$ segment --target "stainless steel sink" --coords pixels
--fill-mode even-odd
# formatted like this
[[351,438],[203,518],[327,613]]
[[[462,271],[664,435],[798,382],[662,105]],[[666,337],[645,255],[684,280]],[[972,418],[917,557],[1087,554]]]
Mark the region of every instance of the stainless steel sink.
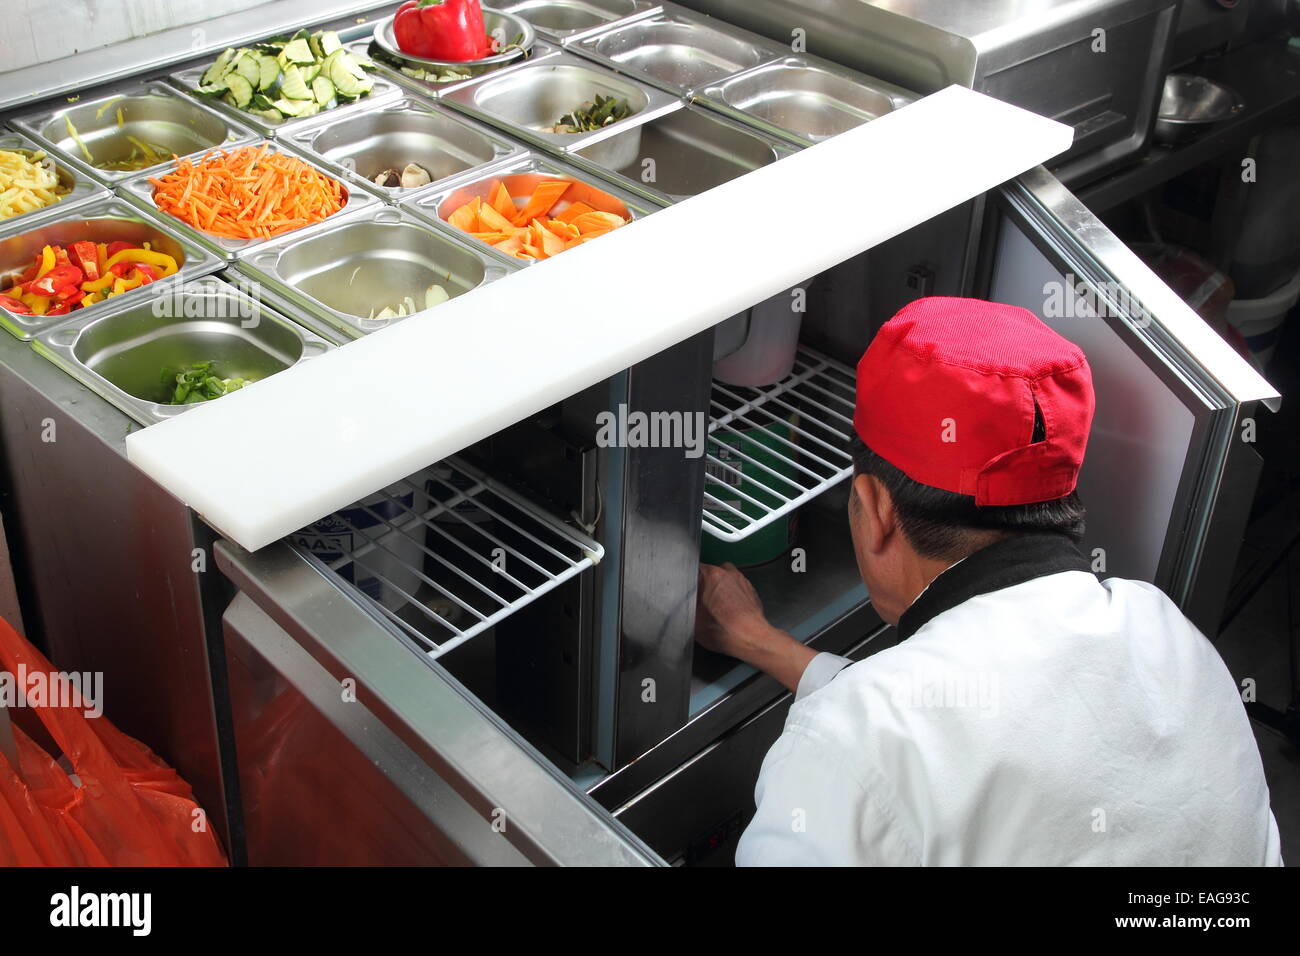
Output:
[[622,71],[630,73],[675,93],[684,93],[779,57],[789,51],[754,35],[741,35],[720,23],[683,13],[661,13],[614,27],[578,40],[575,48]]
[[804,144],[815,143],[846,131],[901,107],[912,98],[896,87],[796,57],[788,58],[764,65],[700,91],[700,98],[777,134]]
[[[599,210],[615,213],[625,218],[636,219],[649,214],[655,208],[626,191],[601,182],[598,175],[584,175],[583,170],[534,154],[528,154],[519,159],[499,165],[478,178],[464,180],[441,191],[430,194],[411,203],[409,207],[415,214],[444,223],[454,211],[475,198],[487,200],[498,182],[502,182],[520,206],[542,181],[562,179],[569,180],[572,184],[569,191],[555,208],[557,212],[572,202],[580,200]],[[493,256],[516,265],[529,265],[531,260],[521,260],[497,251],[492,247],[456,230],[458,235],[466,235],[468,240]]]
[[16,152],[26,156],[30,160],[43,153],[45,158],[40,162],[49,161],[63,191],[56,203],[31,211],[0,220],[0,228],[7,229],[18,223],[28,223],[53,214],[67,212],[89,201],[108,196],[108,188],[66,163],[60,162],[54,154],[47,151],[34,140],[22,134],[0,132],[0,150]]
[[112,196],[86,203],[61,216],[51,216],[0,230],[0,287],[5,287],[10,276],[27,268],[46,245],[66,245],[83,239],[98,242],[126,241],[135,244],[150,243],[152,249],[174,256],[179,267],[176,275],[122,294],[95,305],[60,316],[14,315],[0,308],[0,325],[20,339],[27,340],[47,329],[85,315],[100,314],[114,306],[118,300],[148,300],[170,286],[206,275],[220,268],[222,260],[204,247],[169,230],[161,221]]
[[641,0],[503,0],[496,0],[496,9],[519,16],[531,23],[538,32],[555,39],[563,40],[609,23],[656,10],[655,5]]
[[240,270],[250,279],[269,283],[273,291],[307,309],[312,314],[350,337],[358,337],[402,320],[368,318],[387,306],[395,309],[409,295],[422,312],[427,287],[440,284],[451,299],[510,272],[510,267],[452,235],[436,230],[413,216],[392,208],[383,208],[258,249],[240,260]]
[[[171,162],[172,155],[185,156],[255,138],[252,129],[179,95],[165,83],[156,81],[128,86],[118,93],[18,118],[15,125],[48,145],[54,153],[109,185],[147,171],[157,171]],[[166,160],[151,166],[128,170],[104,169],[103,165],[125,160],[140,148],[141,143],[165,153]]]
[[[677,107],[678,99],[631,79],[613,74],[574,56],[561,53],[542,61],[517,67],[505,73],[466,84],[446,93],[440,101],[547,148],[562,151],[594,143]],[[610,96],[627,101],[633,115],[595,132],[566,134],[544,131],[565,115],[598,95]]]
[[639,148],[629,162],[615,167],[602,162],[598,151],[604,144],[575,151],[570,157],[576,163],[593,165],[607,174],[616,174],[625,188],[659,202],[673,202],[698,194],[770,163],[793,152],[793,148],[699,107],[687,107],[641,125]]
[[[359,183],[393,202],[437,188],[440,181],[521,152],[522,148],[471,123],[413,97],[402,97],[374,111],[333,119],[298,130],[288,137],[289,142],[305,150],[351,182]],[[377,186],[373,177],[388,169],[402,170],[410,162],[427,169],[434,182],[413,189]]]
[[128,414],[145,425],[181,414],[194,405],[170,405],[175,373],[195,363],[212,361],[214,373],[223,378],[263,379],[308,358],[322,354],[331,347],[325,340],[281,317],[238,290],[212,277],[185,284],[158,299],[123,303],[103,314],[90,313],[40,335],[33,344],[37,351]]

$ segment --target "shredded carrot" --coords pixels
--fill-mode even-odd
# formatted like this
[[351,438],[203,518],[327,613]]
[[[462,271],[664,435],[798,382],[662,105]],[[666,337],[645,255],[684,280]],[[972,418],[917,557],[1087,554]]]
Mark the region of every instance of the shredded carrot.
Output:
[[269,144],[241,147],[232,151],[213,150],[196,162],[182,158],[170,174],[150,180],[158,208],[207,233],[231,239],[266,238],[318,222],[339,211],[347,200],[341,184],[292,156],[272,151]]

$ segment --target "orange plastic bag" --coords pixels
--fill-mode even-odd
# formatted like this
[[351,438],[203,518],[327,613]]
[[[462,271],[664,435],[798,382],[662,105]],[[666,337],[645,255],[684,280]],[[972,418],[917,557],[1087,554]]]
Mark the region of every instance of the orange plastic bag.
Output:
[[[34,713],[73,768],[80,784],[73,781],[50,755],[17,725],[13,726],[19,765],[16,769],[0,753],[0,866],[33,865],[148,866],[226,866],[226,860],[210,826],[197,807],[189,785],[144,745],[116,729],[104,716],[85,717],[86,702],[71,700],[23,708],[23,713]],[[54,674],[54,667],[31,645],[0,618],[0,669],[12,674]]]

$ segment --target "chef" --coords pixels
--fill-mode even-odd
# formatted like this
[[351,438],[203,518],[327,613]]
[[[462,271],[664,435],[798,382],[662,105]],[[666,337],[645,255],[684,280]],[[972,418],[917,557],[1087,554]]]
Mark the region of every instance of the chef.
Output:
[[704,647],[741,658],[796,692],[782,733],[764,760],[755,791],[757,810],[736,851],[740,865],[1279,865],[1279,838],[1255,741],[1234,681],[1212,645],[1160,590],[1145,582],[1097,576],[1092,566],[1105,552],[1080,552],[1085,510],[1074,492],[1095,407],[1090,372],[1082,351],[1022,308],[970,299],[926,298],[910,304],[884,325],[858,364],[855,424],[857,439],[847,515],[858,564],[875,609],[897,632],[898,643],[860,662],[814,651],[767,623],[755,591],[735,567],[702,566],[696,637]]

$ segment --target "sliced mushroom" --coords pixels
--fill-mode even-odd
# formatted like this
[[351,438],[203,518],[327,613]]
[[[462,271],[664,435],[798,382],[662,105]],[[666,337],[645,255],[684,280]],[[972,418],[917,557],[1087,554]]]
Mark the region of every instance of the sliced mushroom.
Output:
[[373,182],[377,185],[387,188],[396,187],[402,184],[402,177],[396,169],[390,168],[384,170],[374,177]]

